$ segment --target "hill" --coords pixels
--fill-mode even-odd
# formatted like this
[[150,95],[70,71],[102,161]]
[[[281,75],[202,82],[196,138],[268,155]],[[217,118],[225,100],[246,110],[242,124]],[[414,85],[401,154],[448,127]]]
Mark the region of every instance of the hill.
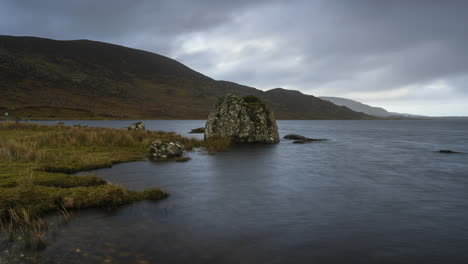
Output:
[[86,40],[60,41],[33,37],[0,36],[0,89],[2,93],[0,100],[0,111],[23,118],[117,118],[160,119],[205,119],[216,98],[230,92],[240,95],[255,95],[266,101],[274,110],[278,119],[367,119],[372,117],[300,92],[282,89],[274,89],[266,92],[250,87],[230,82],[214,80],[172,59],[154,53],[101,42]]
[[379,107],[375,107],[358,102],[350,99],[335,97],[323,97],[323,96],[318,98],[329,101],[335,104],[340,106],[344,106],[352,110],[357,112],[361,112],[366,114],[381,117],[388,117],[397,115],[397,113],[393,113],[389,112],[384,109]]
[[379,107],[375,107],[368,105],[349,99],[337,97],[327,97],[321,96],[320,99],[326,100],[340,106],[344,106],[354,111],[359,112],[365,113],[365,114],[377,117],[393,119],[448,119],[452,120],[459,119],[467,119],[467,117],[461,116],[446,116],[438,117],[418,115],[405,113],[391,112]]

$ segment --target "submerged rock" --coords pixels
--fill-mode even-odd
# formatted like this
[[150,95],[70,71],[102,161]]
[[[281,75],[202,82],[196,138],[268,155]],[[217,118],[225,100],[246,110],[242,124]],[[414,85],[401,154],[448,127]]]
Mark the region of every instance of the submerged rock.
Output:
[[203,127],[199,128],[193,129],[188,133],[203,133],[205,132],[205,128]]
[[289,134],[283,137],[284,139],[297,140],[302,140],[307,138],[301,135],[293,134]]
[[230,138],[235,143],[279,143],[279,137],[278,130],[273,111],[257,97],[252,96],[240,97],[233,94],[227,94],[219,99],[211,110],[206,124],[205,135],[205,139],[214,138]]
[[295,134],[289,134],[283,137],[285,139],[296,140],[292,143],[298,144],[301,144],[315,142],[327,141],[327,139],[318,139],[308,138],[304,136]]
[[463,152],[458,152],[450,150],[439,150],[440,153],[451,154],[463,154]]
[[165,160],[173,158],[175,158],[183,156],[185,147],[180,143],[176,141],[170,141],[164,142],[160,140],[157,140],[152,143],[151,144],[149,148],[150,158],[154,160]]
[[316,139],[304,138],[306,139],[298,140],[293,141],[293,143],[298,144],[310,143],[315,142],[320,142],[327,141],[327,139]]
[[297,140],[292,142],[295,144],[302,144],[307,143],[305,141],[301,140]]
[[142,122],[138,122],[131,124],[128,128],[128,130],[142,131],[145,130],[145,124]]

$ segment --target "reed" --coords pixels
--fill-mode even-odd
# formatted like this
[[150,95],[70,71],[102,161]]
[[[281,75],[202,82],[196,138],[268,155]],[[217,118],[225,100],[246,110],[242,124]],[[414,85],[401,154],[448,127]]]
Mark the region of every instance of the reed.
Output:
[[[19,235],[24,246],[40,249],[46,246],[47,226],[41,216],[45,213],[57,210],[66,223],[71,217],[71,210],[92,207],[110,208],[145,199],[157,200],[168,196],[164,190],[153,188],[140,192],[129,191],[120,186],[110,184],[94,175],[74,176],[69,173],[111,166],[116,163],[146,159],[149,144],[156,140],[165,140],[178,141],[184,145],[186,150],[197,148],[204,148],[210,153],[229,150],[232,142],[226,138],[215,138],[204,141],[199,139],[183,137],[173,132],[151,131],[130,131],[122,129],[82,127],[73,127],[60,125],[50,126],[26,123],[0,122],[0,227],[10,241]],[[180,158],[175,161],[186,161],[190,158]]]
[[47,225],[44,220],[37,215],[33,214],[26,208],[17,208],[13,209],[8,209],[8,217],[3,217],[0,221],[0,225],[2,232],[5,232],[9,234],[9,241],[14,241],[16,237],[23,242],[25,248],[30,248],[34,246],[34,249],[42,249],[45,247],[45,243],[47,231]]
[[65,203],[60,206],[62,207],[58,209],[61,216],[65,223],[66,223],[70,220],[72,215],[71,212],[72,211],[67,210],[67,207],[71,207],[71,206],[73,202],[74,201],[65,199],[64,202]]
[[[110,166],[115,163],[142,159],[146,157],[147,147],[153,140],[164,138],[175,140],[184,140],[180,135],[158,131],[132,131],[104,128],[80,128],[61,126],[46,126],[34,124],[5,122],[0,122],[0,228],[8,240],[14,240],[20,237],[25,247],[40,249],[46,246],[47,226],[40,216],[46,212],[58,211],[66,223],[71,217],[70,209],[75,209],[91,207],[99,207],[110,208],[145,199],[151,199],[155,200],[164,198],[167,194],[162,190],[154,188],[141,192],[134,192],[126,190],[120,186],[112,185],[94,175],[74,176],[66,173],[89,169]],[[200,144],[193,140],[187,139],[188,146]]]
[[229,151],[233,143],[231,138],[227,137],[212,137],[214,138],[210,138],[205,141],[204,146],[209,153],[212,154],[216,152],[225,151]]

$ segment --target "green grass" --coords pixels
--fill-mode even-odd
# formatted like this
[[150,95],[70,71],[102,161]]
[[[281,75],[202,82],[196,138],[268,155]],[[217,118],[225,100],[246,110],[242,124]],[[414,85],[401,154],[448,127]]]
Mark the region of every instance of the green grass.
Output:
[[245,103],[252,104],[263,103],[258,97],[251,95],[247,95],[249,96],[243,96],[242,98]]
[[247,95],[249,96],[244,96],[242,97],[243,101],[247,107],[254,108],[259,108],[265,111],[268,111],[269,113],[270,109],[267,106],[262,100],[257,97],[252,95]]
[[[3,231],[11,233],[13,229],[21,231],[21,236],[31,238],[27,245],[35,244],[39,248],[43,246],[44,233],[41,215],[52,211],[67,212],[67,210],[94,207],[110,208],[142,200],[157,200],[168,196],[164,190],[157,188],[151,188],[140,192],[127,190],[120,186],[110,184],[94,175],[78,176],[70,175],[70,173],[111,166],[117,163],[142,160],[147,157],[148,148],[151,142],[158,139],[163,141],[176,140],[183,144],[187,150],[197,147],[206,148],[210,153],[219,150],[225,150],[229,147],[219,139],[207,141],[191,138],[186,138],[174,133],[157,131],[130,131],[122,129],[72,127],[60,125],[48,126],[26,123],[0,122],[0,226]],[[188,157],[181,157],[175,161],[189,161]]]
[[[230,148],[230,139],[211,139],[207,141],[191,138],[186,138],[171,132],[151,131],[130,131],[121,129],[72,127],[60,125],[49,126],[26,123],[2,122],[0,126],[0,218],[9,217],[9,210],[26,209],[32,214],[40,214],[62,208],[69,209],[92,207],[112,207],[144,199],[160,199],[167,195],[165,191],[155,188],[140,192],[129,191],[119,186],[112,185],[94,175],[80,176],[74,176],[69,173],[99,168],[109,167],[117,163],[142,160],[146,158],[149,144],[158,139],[163,141],[176,140],[183,144],[188,151],[196,147],[205,148],[208,152],[225,151]],[[177,161],[187,161],[189,158],[181,158]]]
[[103,180],[93,175],[85,176],[73,176],[68,173],[111,166],[116,163],[141,160],[146,158],[148,145],[156,139],[169,140],[179,140],[189,151],[194,147],[202,147],[205,142],[195,139],[189,139],[173,133],[142,131],[131,131],[103,128],[78,128],[63,126],[45,126],[39,125],[7,122],[0,124],[0,217],[8,217],[8,210],[12,209],[25,208],[32,213],[42,213],[60,208],[64,205],[68,208],[104,207],[115,206],[143,199],[157,199],[165,197],[166,193],[159,189],[151,189],[145,192],[135,192],[126,190],[121,187],[108,184]]
[[251,95],[247,95],[249,96],[243,96],[242,98],[244,102],[245,103],[249,106],[259,106],[263,108],[267,107],[266,106],[264,102],[260,99],[258,97]]
[[[48,126],[28,123],[0,122],[0,230],[10,234],[15,230],[20,233],[19,237],[27,238],[24,242],[27,247],[34,245],[39,249],[43,247],[45,242],[44,225],[41,214],[57,210],[69,219],[68,210],[93,207],[111,208],[142,200],[157,200],[168,196],[164,190],[157,188],[151,188],[140,192],[127,190],[121,186],[110,184],[94,175],[78,176],[71,175],[71,173],[110,166],[117,163],[142,160],[147,157],[149,144],[155,140],[169,141],[176,140],[183,144],[187,151],[197,148],[204,148],[210,153],[228,150],[231,142],[225,139],[216,139],[205,141],[192,138],[186,138],[171,132],[153,131],[130,131],[123,129],[73,127],[60,125]],[[187,157],[181,157],[174,160],[181,162],[191,160]]]

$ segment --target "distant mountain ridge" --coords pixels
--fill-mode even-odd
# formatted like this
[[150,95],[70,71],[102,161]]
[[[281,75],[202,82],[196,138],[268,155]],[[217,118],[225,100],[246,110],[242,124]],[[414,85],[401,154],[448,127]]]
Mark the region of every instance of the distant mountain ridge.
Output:
[[274,109],[277,119],[369,119],[373,117],[300,92],[278,88],[266,92],[250,87],[231,82],[214,80],[170,58],[149,52],[101,42],[85,40],[61,41],[32,37],[0,36],[0,89],[2,93],[0,100],[0,111],[8,111],[11,115],[26,118],[111,118],[186,119],[205,119],[212,105],[218,97],[230,92],[240,95],[254,95],[266,101]]
[[380,107],[375,107],[356,101],[349,99],[337,97],[329,97],[321,96],[318,98],[329,101],[337,105],[347,107],[354,111],[359,112],[361,112],[370,115],[381,117],[388,117],[398,115],[397,113],[392,113]]

